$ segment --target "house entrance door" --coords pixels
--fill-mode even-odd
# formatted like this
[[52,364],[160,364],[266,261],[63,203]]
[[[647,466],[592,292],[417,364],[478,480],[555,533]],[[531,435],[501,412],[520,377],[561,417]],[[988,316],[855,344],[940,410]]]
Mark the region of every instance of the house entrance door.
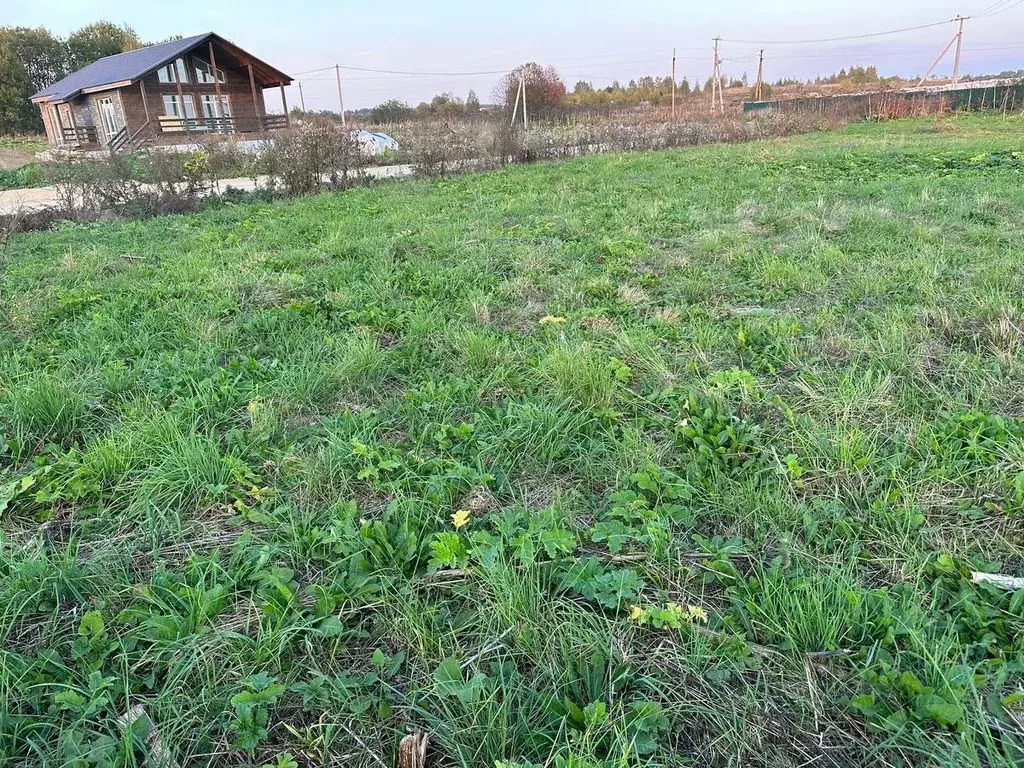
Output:
[[104,135],[104,143],[108,143],[123,127],[121,120],[112,98],[97,99],[97,104],[100,114],[100,121]]

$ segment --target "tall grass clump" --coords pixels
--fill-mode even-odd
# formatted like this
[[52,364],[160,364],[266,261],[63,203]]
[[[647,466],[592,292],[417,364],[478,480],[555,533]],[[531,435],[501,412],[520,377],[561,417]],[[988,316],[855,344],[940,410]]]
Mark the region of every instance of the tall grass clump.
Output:
[[48,373],[40,373],[11,378],[0,392],[0,406],[6,414],[8,424],[18,442],[27,446],[31,443],[43,444],[48,442],[66,444],[78,437],[89,419],[85,395],[65,378]]

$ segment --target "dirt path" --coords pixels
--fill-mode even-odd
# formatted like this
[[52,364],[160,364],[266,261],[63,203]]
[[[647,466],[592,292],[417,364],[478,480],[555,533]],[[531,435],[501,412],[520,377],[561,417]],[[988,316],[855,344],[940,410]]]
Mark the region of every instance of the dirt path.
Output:
[[28,164],[35,162],[35,158],[31,153],[16,149],[0,147],[0,170],[11,170],[16,169]]
[[[54,187],[32,188],[0,191],[0,215],[9,215],[19,211],[58,207],[58,198]],[[414,173],[411,165],[395,165],[393,166],[375,166],[364,169],[367,175],[377,179],[410,177]],[[252,178],[223,179],[218,182],[220,190],[225,190],[228,186],[244,191],[252,191],[258,187],[266,186],[267,177],[259,177],[256,184]],[[149,185],[143,185],[144,189]]]

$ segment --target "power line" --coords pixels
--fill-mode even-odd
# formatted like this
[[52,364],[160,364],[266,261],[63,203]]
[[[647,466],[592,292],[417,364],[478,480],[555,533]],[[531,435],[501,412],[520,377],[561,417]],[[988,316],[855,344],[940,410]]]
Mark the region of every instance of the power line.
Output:
[[[952,24],[956,19],[947,20],[894,30],[857,35],[807,40],[775,41],[729,39],[722,38],[722,42],[742,44],[767,45],[794,45],[835,42],[850,40],[865,39],[903,33]],[[1017,0],[1023,3],[1024,0]]]
[[[896,29],[856,35],[800,40],[776,40],[770,41],[721,38],[722,42],[759,45],[804,45],[868,39],[938,27],[957,22],[956,18]],[[301,75],[321,73],[338,68],[350,71],[402,76],[464,77],[508,74],[512,69],[446,72],[411,70],[397,70],[336,64],[314,69],[298,71],[292,74]],[[613,66],[660,61],[660,53],[647,48],[635,51],[614,53],[608,52],[587,56],[558,59],[555,63],[594,60],[638,53],[659,53],[658,59],[602,63],[590,66]],[[987,18],[1004,13],[1024,4],[1024,0],[999,0],[974,14],[974,18]],[[757,56],[756,52],[747,56],[721,60],[735,63],[753,61]],[[702,51],[702,48],[677,48],[686,51]],[[696,57],[681,57],[681,59],[704,60]]]
[[980,17],[995,9],[999,6],[1002,6],[1011,1],[1012,0],[996,0],[998,1],[982,10],[971,15],[976,18]]
[[975,18],[979,18],[1000,6],[1002,6],[1011,1],[1012,0],[996,0],[998,1],[982,10],[971,15]]
[[470,72],[440,72],[418,71],[407,71],[369,68],[341,65],[335,65],[344,70],[410,76],[416,75],[453,77],[464,76],[474,76],[504,74],[508,74],[511,70],[506,69],[502,70],[494,70]]
[[299,75],[315,73],[326,71],[335,68],[332,64],[331,66],[310,70],[301,71],[291,73],[294,75]]
[[[1010,5],[1003,5],[1003,3],[1009,0],[1002,0],[1004,1],[991,6],[973,17],[974,18],[989,18],[1006,12],[1014,8],[1024,4],[1024,0],[1018,0]],[[1001,5],[1004,7],[999,7]]]

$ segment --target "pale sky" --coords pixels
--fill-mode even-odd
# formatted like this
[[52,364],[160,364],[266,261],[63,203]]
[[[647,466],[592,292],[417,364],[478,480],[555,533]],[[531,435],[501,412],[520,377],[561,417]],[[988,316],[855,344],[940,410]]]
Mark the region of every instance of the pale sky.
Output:
[[[582,78],[599,87],[645,75],[668,76],[673,46],[678,49],[677,75],[703,80],[710,75],[712,37],[751,42],[722,42],[726,76],[755,75],[757,50],[764,44],[766,80],[827,74],[852,64],[877,64],[882,74],[921,75],[955,33],[954,24],[870,39],[804,44],[787,42],[868,34],[942,21],[960,14],[978,16],[965,24],[963,72],[985,73],[1024,67],[1024,0],[861,0],[839,3],[817,0],[736,0],[727,3],[685,0],[518,0],[514,2],[466,2],[459,0],[213,0],[90,0],[0,0],[0,24],[47,27],[60,36],[97,19],[129,24],[146,40],[214,31],[302,81],[307,109],[338,109],[334,72],[299,73],[336,64],[373,69],[459,74],[402,75],[342,70],[346,109],[355,109],[396,98],[415,104],[445,90],[463,97],[471,87],[487,103],[501,74],[464,75],[460,73],[506,70],[530,60],[555,65],[570,89]],[[299,89],[293,85],[288,92],[289,106],[299,104]],[[935,71],[948,75],[952,67],[951,55]],[[268,107],[277,103],[268,92]]]

